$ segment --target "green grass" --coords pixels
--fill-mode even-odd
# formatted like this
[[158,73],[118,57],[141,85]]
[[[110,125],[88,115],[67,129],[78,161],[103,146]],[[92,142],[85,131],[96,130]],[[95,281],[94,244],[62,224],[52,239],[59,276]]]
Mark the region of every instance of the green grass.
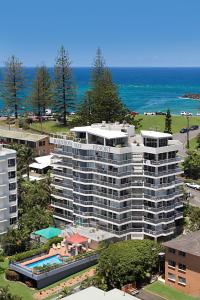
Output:
[[33,289],[29,288],[24,284],[20,282],[15,282],[6,280],[4,274],[5,269],[9,268],[8,267],[8,261],[6,260],[2,263],[1,261],[0,264],[0,286],[9,286],[9,289],[11,293],[19,296],[24,300],[31,300],[33,299],[33,295],[35,291]]
[[197,149],[197,138],[195,137],[194,139],[193,137],[190,141],[190,150],[193,150]]
[[[165,123],[165,116],[160,116],[158,115],[152,116],[138,115],[137,118],[141,118],[143,119],[141,125],[142,123],[142,130],[149,130],[164,131]],[[172,131],[173,133],[177,133],[179,132],[181,128],[187,127],[187,118],[183,116],[172,116]],[[200,117],[197,117],[193,116],[195,117],[190,117],[189,122],[190,126],[195,125],[199,125],[200,127]]]
[[198,296],[198,298],[190,296],[178,291],[175,289],[168,286],[163,283],[157,281],[145,287],[145,291],[146,290],[152,293],[160,296],[167,300],[195,300],[200,299]]
[[69,128],[66,127],[61,124],[60,124],[55,121],[45,121],[43,122],[42,123],[42,131],[41,128],[41,124],[38,122],[32,123],[32,126],[31,124],[30,128],[41,131],[48,133],[56,133],[60,132],[61,133],[69,131]]

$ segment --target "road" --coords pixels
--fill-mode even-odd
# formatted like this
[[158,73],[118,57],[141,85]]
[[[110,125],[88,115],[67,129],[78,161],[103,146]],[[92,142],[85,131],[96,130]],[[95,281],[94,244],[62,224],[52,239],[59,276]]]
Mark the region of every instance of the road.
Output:
[[[182,148],[179,152],[181,156],[186,157],[187,153],[186,154],[187,150],[186,148],[187,142],[187,133],[176,133],[178,134],[174,134],[173,136],[175,140],[179,140],[184,145],[183,150]],[[200,134],[200,128],[197,130],[189,131],[189,139],[193,139],[195,137],[199,134]]]
[[190,205],[197,207],[199,207],[200,209],[200,191],[190,188],[187,187],[187,191],[191,193],[192,196],[188,199],[190,201],[188,201]]

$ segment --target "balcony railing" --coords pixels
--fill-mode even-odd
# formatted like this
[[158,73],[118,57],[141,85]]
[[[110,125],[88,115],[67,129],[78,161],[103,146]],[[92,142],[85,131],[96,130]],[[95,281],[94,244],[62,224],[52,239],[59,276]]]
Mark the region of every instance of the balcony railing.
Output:
[[152,160],[144,159],[144,164],[148,164],[157,165],[166,164],[176,162],[174,163],[179,162],[183,160],[179,157],[176,157],[174,158],[162,160]]
[[144,221],[151,223],[157,224],[164,223],[162,222],[166,223],[169,222],[173,222],[175,220],[175,216],[160,218],[159,219],[153,218],[149,218],[144,216]]
[[54,212],[53,211],[53,216],[58,217],[64,218],[64,219],[68,220],[73,221],[73,216],[65,215],[60,213]]
[[68,210],[74,211],[73,210],[73,205],[67,205],[60,202],[55,201],[51,201],[51,205],[52,205],[64,208]]
[[171,174],[173,174],[177,173],[182,172],[182,169],[180,168],[176,168],[174,169],[168,170],[161,172],[155,173],[157,172],[152,172],[144,170],[144,175],[155,177],[159,177]]

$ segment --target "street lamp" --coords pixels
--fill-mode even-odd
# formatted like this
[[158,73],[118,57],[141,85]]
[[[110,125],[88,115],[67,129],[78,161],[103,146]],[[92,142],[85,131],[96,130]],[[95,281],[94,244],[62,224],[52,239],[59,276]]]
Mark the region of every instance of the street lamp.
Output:
[[188,150],[190,146],[189,141],[189,115],[187,115],[187,148]]

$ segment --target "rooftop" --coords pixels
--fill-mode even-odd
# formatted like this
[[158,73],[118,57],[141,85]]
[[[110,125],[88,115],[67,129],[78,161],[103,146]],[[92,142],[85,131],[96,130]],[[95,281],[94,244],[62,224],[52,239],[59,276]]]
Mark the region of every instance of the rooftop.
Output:
[[36,231],[32,234],[37,235],[38,235],[43,237],[47,239],[52,239],[50,238],[56,237],[61,234],[61,230],[57,228],[53,227],[50,227]]
[[143,137],[158,138],[170,138],[173,136],[170,134],[161,132],[153,131],[147,131],[143,130],[142,129],[141,134]]
[[29,166],[31,168],[39,169],[43,169],[50,166],[51,164],[51,158],[54,156],[52,155],[45,155],[47,156],[37,157],[35,159],[36,162],[31,163]]
[[88,240],[87,238],[83,236],[78,233],[76,233],[70,236],[65,238],[65,239],[68,243],[75,244],[81,244],[87,242]]
[[188,234],[180,236],[167,242],[163,243],[164,246],[171,248],[188,253],[196,256],[200,256],[200,230],[197,231],[189,234]]
[[109,290],[111,291],[106,292],[95,287],[92,286],[87,288],[69,296],[63,298],[63,300],[86,300],[90,299],[101,300],[125,300],[123,299],[130,300],[137,300],[137,298],[122,291],[117,289]]
[[25,140],[35,142],[39,141],[47,137],[47,135],[43,135],[35,134],[28,132],[17,130],[19,131],[0,129],[0,137],[7,138],[9,138],[21,140]]
[[102,230],[90,227],[78,226],[77,227],[73,227],[72,229],[74,232],[78,232],[80,234],[94,241],[100,242],[101,241],[113,238],[115,236],[112,233]]

